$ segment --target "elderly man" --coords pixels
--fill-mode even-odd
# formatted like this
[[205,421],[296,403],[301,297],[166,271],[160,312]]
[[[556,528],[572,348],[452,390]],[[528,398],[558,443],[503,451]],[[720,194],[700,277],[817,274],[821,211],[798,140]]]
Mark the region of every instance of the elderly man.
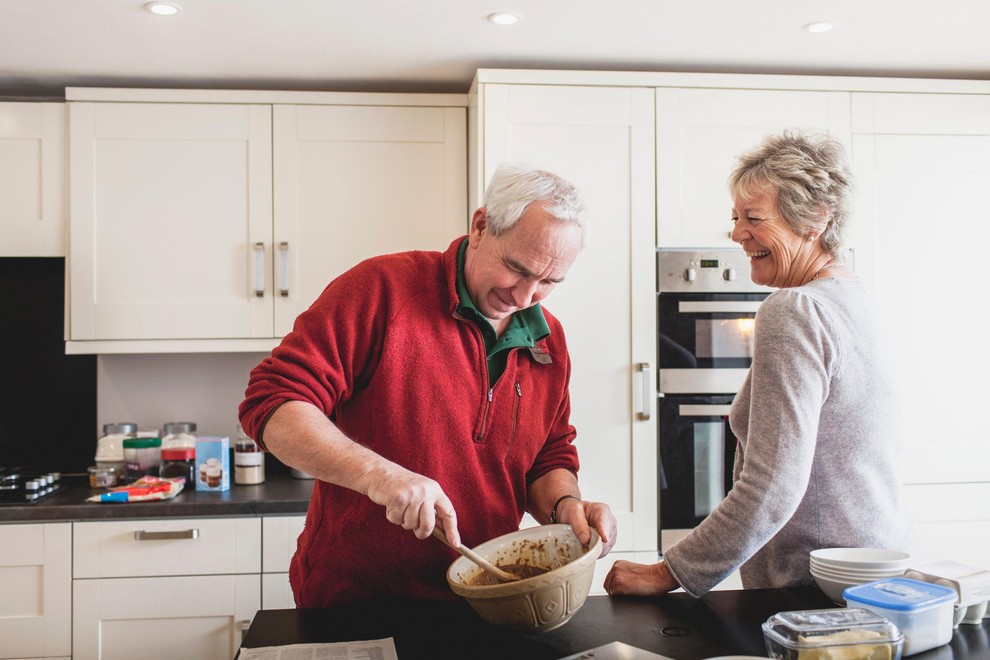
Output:
[[444,252],[407,252],[365,260],[333,281],[278,347],[253,370],[239,414],[245,431],[283,462],[317,477],[304,529],[290,567],[290,580],[298,607],[308,607],[378,599],[452,599],[443,575],[455,555],[439,541],[424,541],[438,525],[450,543],[473,546],[518,528],[527,510],[540,522],[569,522],[584,543],[593,526],[604,539],[603,556],[615,543],[616,521],[608,505],[582,500],[576,475],[579,466],[569,414],[569,358],[561,325],[540,303],[566,275],[584,242],[583,205],[574,186],[554,174],[514,164],[501,166],[493,175],[482,206],[473,213],[469,236],[456,238]]

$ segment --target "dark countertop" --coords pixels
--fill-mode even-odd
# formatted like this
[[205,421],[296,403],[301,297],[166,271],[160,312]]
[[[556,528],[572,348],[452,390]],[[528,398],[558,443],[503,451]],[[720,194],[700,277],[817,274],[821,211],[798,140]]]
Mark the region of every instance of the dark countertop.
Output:
[[244,486],[232,484],[228,492],[198,492],[193,489],[185,489],[172,500],[126,503],[98,503],[84,501],[89,497],[106,490],[90,488],[88,477],[66,475],[62,477],[63,490],[32,504],[0,504],[0,523],[33,522],[67,522],[133,518],[226,516],[252,516],[294,514],[306,514],[314,481],[295,479],[288,474],[268,473],[263,484]]
[[[522,634],[501,629],[484,622],[465,601],[445,602],[379,603],[315,609],[262,610],[257,613],[241,646],[257,647],[303,643],[368,640],[392,637],[400,660],[427,658],[438,660],[449,658],[480,660],[514,658],[557,659],[617,641],[679,660],[698,660],[723,655],[742,654],[766,656],[761,624],[770,616],[780,611],[832,608],[836,606],[816,587],[803,588],[714,591],[697,600],[682,592],[655,598],[613,598],[606,596],[590,596],[583,607],[561,628],[542,634]],[[982,626],[960,625],[949,644],[911,657],[915,660],[958,660],[990,657],[990,619],[984,619]]]

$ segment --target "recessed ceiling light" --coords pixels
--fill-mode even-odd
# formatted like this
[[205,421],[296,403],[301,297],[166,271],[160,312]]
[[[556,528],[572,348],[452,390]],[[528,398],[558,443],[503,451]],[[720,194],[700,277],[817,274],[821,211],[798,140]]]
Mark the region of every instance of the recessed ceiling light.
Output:
[[810,33],[822,33],[830,31],[835,27],[831,22],[813,22],[803,26],[804,30]]
[[506,12],[494,12],[496,13],[489,14],[487,18],[491,22],[498,25],[511,25],[516,23],[520,20],[518,15]]
[[144,5],[148,11],[154,14],[164,16],[170,16],[175,15],[181,11],[181,7],[179,5],[162,2],[150,2]]

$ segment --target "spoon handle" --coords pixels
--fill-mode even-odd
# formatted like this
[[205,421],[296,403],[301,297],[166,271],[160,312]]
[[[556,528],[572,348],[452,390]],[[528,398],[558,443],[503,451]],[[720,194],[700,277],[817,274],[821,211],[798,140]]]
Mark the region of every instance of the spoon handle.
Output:
[[460,547],[454,547],[448,541],[442,529],[434,526],[433,535],[447,545],[488,572],[504,582],[515,581],[521,579],[520,577],[504,570],[492,564],[487,560],[462,544]]

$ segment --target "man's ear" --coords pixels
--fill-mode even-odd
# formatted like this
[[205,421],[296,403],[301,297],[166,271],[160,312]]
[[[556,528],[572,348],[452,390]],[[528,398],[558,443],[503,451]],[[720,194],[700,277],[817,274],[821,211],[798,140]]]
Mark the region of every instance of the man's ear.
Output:
[[479,207],[474,213],[472,217],[469,238],[469,243],[472,247],[476,246],[482,235],[488,229],[487,214],[487,209],[484,207]]

